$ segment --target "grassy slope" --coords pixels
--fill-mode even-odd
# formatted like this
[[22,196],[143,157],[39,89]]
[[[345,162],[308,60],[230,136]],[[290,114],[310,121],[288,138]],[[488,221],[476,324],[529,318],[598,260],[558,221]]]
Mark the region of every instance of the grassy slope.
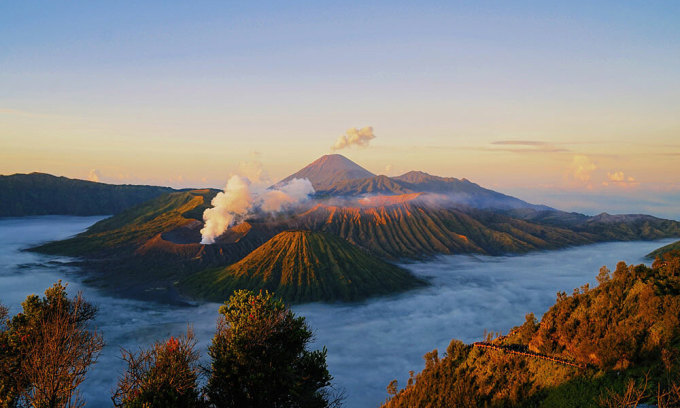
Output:
[[54,176],[40,173],[18,174],[8,176],[0,176],[0,217],[7,216],[50,215],[56,214],[65,215],[95,215],[114,214],[163,194],[173,191],[173,189],[165,187],[134,185],[114,185]]
[[34,248],[39,252],[72,256],[103,255],[113,254],[118,256],[129,255],[146,241],[158,234],[185,225],[191,221],[190,215],[200,212],[206,207],[205,203],[209,202],[212,193],[208,190],[194,190],[190,191],[169,193],[127,210],[115,216],[101,221],[95,224],[86,231],[72,238],[66,240],[53,242]]
[[362,299],[372,295],[389,293],[409,289],[423,283],[406,271],[372,256],[339,237],[330,234],[305,231],[286,231],[277,235],[237,263],[226,268],[211,269],[194,274],[182,282],[181,286],[192,295],[202,298],[220,301],[227,298],[232,291],[238,289],[249,289],[253,290],[266,289],[274,292],[289,302],[326,301],[342,300],[347,301]]

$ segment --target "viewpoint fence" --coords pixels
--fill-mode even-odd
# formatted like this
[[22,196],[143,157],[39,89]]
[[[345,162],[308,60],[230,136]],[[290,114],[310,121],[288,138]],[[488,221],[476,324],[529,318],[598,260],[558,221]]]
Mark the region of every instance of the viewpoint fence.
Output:
[[581,369],[586,368],[586,365],[562,359],[528,351],[521,351],[514,349],[509,346],[501,346],[486,342],[476,342],[472,344],[475,347],[489,349],[499,351],[508,354],[512,354],[530,357],[537,358],[553,362],[559,364],[575,367]]

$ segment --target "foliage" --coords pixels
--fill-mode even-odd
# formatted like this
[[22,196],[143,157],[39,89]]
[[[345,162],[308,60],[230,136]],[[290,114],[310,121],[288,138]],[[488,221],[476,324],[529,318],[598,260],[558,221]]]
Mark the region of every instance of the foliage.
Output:
[[[307,347],[313,336],[303,317],[297,317],[277,298],[268,292],[256,294],[246,291],[237,291],[221,308],[217,331],[210,347],[211,367],[207,369],[208,383],[203,391],[199,387],[200,370],[193,331],[189,328],[185,336],[155,343],[152,347],[134,353],[123,349],[122,356],[128,367],[120,378],[112,399],[116,407],[275,407],[338,407],[343,395],[331,393],[331,378],[326,365],[326,350],[308,351]],[[104,344],[101,335],[87,327],[97,310],[79,295],[69,299],[64,285],[60,281],[45,291],[45,297],[31,295],[22,303],[23,311],[9,319],[7,307],[0,305],[0,408],[29,407],[84,407],[77,389],[84,379],[88,368],[95,361]]]
[[149,349],[142,349],[136,354],[126,350],[122,350],[122,358],[128,365],[126,372],[119,380],[117,388],[112,398],[115,407],[156,407],[161,408],[166,407],[189,408],[203,406],[198,389],[199,368],[198,363],[198,353],[194,350],[196,343],[193,332],[190,328],[185,336],[177,338],[172,337],[164,342],[157,342]]
[[87,323],[94,318],[97,309],[83,300],[81,294],[69,299],[66,293],[66,287],[59,282],[46,290],[43,298],[31,294],[22,304],[23,311],[5,322],[0,331],[0,405],[4,407],[22,406],[71,407],[84,405],[77,392],[77,388],[84,379],[88,368],[96,359],[104,344],[100,334],[87,328]]
[[[671,257],[655,262],[651,269],[643,265],[629,266],[621,261],[613,273],[603,267],[598,276],[599,286],[592,289],[587,285],[574,290],[573,294],[559,293],[556,302],[538,323],[532,314],[527,315],[524,325],[515,328],[508,334],[492,341],[497,350],[466,346],[454,339],[443,358],[438,358],[436,351],[425,355],[425,368],[410,379],[406,387],[398,391],[393,383],[390,388],[391,398],[386,402],[385,407],[436,406],[460,406],[471,401],[474,406],[538,406],[546,407],[585,406],[633,406],[642,400],[651,400],[660,406],[677,406],[680,400],[680,259]],[[581,369],[558,363],[566,360],[586,364]],[[519,351],[520,355],[498,350]]]
[[670,348],[671,343],[680,333],[680,269],[678,264],[670,263],[654,270],[643,265],[629,266],[620,261],[610,278],[604,269],[598,278],[600,285],[593,290],[585,286],[574,291],[571,297],[562,296],[552,308],[544,315],[538,331],[529,344],[531,348],[546,354],[565,354],[581,362],[594,365],[603,369],[624,369],[631,365],[652,359],[658,359],[661,350]]
[[211,372],[207,387],[207,394],[211,403],[219,407],[324,407],[330,404],[327,388],[332,378],[327,370],[325,349],[311,352],[306,349],[313,335],[301,317],[297,317],[278,299],[268,292],[256,294],[243,290],[234,293],[220,309],[221,318],[218,323],[217,331],[209,348],[211,360]]

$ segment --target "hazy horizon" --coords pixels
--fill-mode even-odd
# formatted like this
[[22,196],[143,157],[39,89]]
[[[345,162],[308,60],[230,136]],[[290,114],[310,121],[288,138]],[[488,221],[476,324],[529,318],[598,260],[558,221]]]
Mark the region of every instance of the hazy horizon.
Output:
[[[533,204],[543,204],[560,210],[577,212],[589,215],[596,215],[604,212],[614,214],[642,213],[676,220],[680,220],[680,193],[667,192],[647,197],[628,196],[626,191],[608,195],[590,191],[551,190],[538,191],[530,188],[506,188],[500,186],[493,189],[499,192],[511,195]],[[265,171],[262,163],[255,161],[241,163],[240,169],[228,175],[237,174],[248,177],[264,187],[272,184],[284,178],[271,179],[268,175],[262,176]],[[220,184],[215,183],[210,185],[200,184],[196,185],[188,184],[173,187],[178,188],[213,188],[219,190],[224,189],[224,183]],[[79,179],[115,184],[137,184],[117,181],[95,180],[84,178]],[[449,177],[453,176],[434,174],[438,176]],[[168,183],[161,186],[172,186]],[[466,177],[456,177],[462,179]]]

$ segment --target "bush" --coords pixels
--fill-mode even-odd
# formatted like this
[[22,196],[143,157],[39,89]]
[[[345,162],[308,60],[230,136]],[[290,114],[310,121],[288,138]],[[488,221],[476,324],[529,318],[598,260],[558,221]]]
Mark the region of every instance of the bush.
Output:
[[119,380],[117,388],[112,398],[115,407],[184,407],[188,408],[201,406],[201,402],[197,383],[199,374],[198,355],[194,350],[196,343],[192,329],[188,329],[186,336],[176,338],[172,337],[164,342],[157,342],[150,349],[142,350],[135,354],[123,349],[122,357],[128,364],[127,370]]
[[327,370],[325,349],[311,352],[306,349],[312,337],[312,333],[305,323],[303,317],[297,317],[278,299],[268,292],[256,294],[242,290],[234,293],[220,309],[221,318],[218,323],[217,331],[209,348],[211,360],[211,373],[207,386],[207,394],[211,403],[218,407],[307,407],[325,407],[330,405],[327,389],[332,378]]
[[68,299],[65,286],[59,282],[46,290],[43,299],[35,295],[28,296],[22,304],[23,312],[7,320],[7,309],[0,310],[0,317],[4,317],[4,323],[0,328],[0,406],[5,407],[25,406],[66,407],[83,406],[84,402],[79,398],[77,387],[81,384],[90,365],[95,362],[99,353],[105,344],[99,333],[87,329],[86,324],[95,317],[96,308],[83,300],[80,292],[73,299]]

